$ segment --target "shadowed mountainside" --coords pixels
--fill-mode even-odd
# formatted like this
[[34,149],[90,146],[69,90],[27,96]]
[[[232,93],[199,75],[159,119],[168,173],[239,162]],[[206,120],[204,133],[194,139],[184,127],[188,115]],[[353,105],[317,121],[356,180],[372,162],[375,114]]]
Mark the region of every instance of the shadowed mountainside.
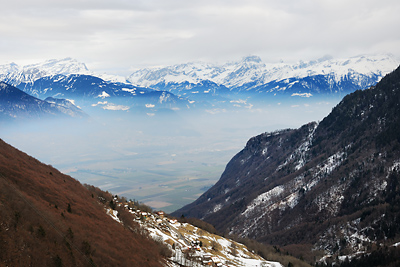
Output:
[[252,238],[266,243],[294,248],[293,253],[299,250],[300,246],[321,255],[349,255],[362,251],[369,251],[380,244],[389,246],[400,240],[400,83],[400,67],[383,78],[376,86],[366,90],[359,90],[347,96],[319,123],[310,123],[298,129],[290,129],[267,133],[251,138],[246,145],[228,164],[219,181],[196,201],[173,213],[176,216],[184,215],[201,218],[212,224],[221,232]]

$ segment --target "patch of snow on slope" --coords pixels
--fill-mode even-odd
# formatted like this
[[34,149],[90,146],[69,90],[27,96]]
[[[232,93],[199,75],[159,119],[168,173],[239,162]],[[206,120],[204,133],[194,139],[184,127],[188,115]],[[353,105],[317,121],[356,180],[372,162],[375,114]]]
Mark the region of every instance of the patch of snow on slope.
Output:
[[[352,221],[345,224],[339,225],[336,224],[329,227],[318,240],[314,247],[317,250],[324,250],[328,254],[335,254],[333,253],[338,247],[342,246],[341,242],[349,244],[352,249],[352,252],[355,253],[365,251],[369,245],[375,243],[375,242],[368,237],[365,233],[367,233],[372,229],[369,227],[358,229],[359,219]],[[338,236],[341,236],[339,241]]]
[[[250,234],[255,234],[259,229],[259,224],[269,220],[268,217],[271,212],[277,209],[281,210],[292,209],[297,205],[302,193],[301,192],[305,193],[309,191],[324,177],[329,174],[341,164],[346,158],[346,154],[343,152],[339,152],[327,158],[324,162],[309,170],[310,174],[306,176],[302,174],[282,185],[276,187],[258,196],[248,205],[246,209],[241,215],[246,230],[241,234],[244,236]],[[320,196],[314,204],[318,205],[319,210],[326,209],[332,214],[336,214],[340,205],[344,199],[340,193],[347,187],[347,184],[343,184],[336,187],[331,188],[330,192]]]
[[294,93],[290,96],[294,96],[307,97],[308,98],[314,96],[310,93]]
[[299,193],[297,192],[293,192],[283,200],[278,203],[278,206],[280,210],[284,210],[289,207],[290,208],[294,208],[298,203]]
[[262,194],[257,197],[248,205],[246,209],[246,210],[241,214],[245,216],[252,211],[257,207],[263,206],[264,207],[271,206],[269,205],[273,204],[273,199],[278,197],[283,193],[284,189],[285,188],[281,185],[277,186],[270,190]]
[[118,211],[110,209],[107,209],[106,211],[106,215],[107,213],[111,218],[120,223],[122,223],[118,217]]
[[117,105],[112,103],[108,103],[107,105],[102,108],[105,110],[124,111],[126,111],[130,109],[128,106],[121,105]]
[[[75,101],[76,100],[70,99],[65,99],[68,101],[73,105],[76,106]],[[80,107],[78,106],[77,106],[78,108]]]
[[313,201],[314,204],[318,207],[318,211],[320,211],[324,210],[333,215],[337,214],[344,199],[344,197],[342,194],[346,189],[348,187],[348,183],[336,186],[332,186],[328,191],[324,192],[316,197]]
[[98,96],[98,97],[103,99],[109,97],[110,97],[110,95],[104,91],[99,95]]
[[388,178],[389,174],[396,170],[399,170],[400,168],[400,160],[396,160],[398,161],[394,161],[392,166],[390,167],[388,171],[388,176],[387,176]]
[[167,102],[170,96],[171,95],[166,92],[163,92],[161,96],[159,98],[159,103],[162,104],[163,102]]
[[286,159],[284,163],[278,166],[277,171],[281,169],[289,163],[294,160],[297,160],[297,164],[295,167],[296,171],[300,169],[305,165],[306,161],[306,154],[307,152],[310,148],[314,134],[315,131],[318,125],[318,123],[316,123],[314,127],[315,128],[310,129],[308,136],[305,139],[300,145],[297,149],[295,149],[293,153]]
[[118,105],[113,103],[109,103],[106,101],[102,101],[104,102],[99,102],[95,104],[90,105],[94,107],[96,106],[100,106],[101,105],[104,110],[124,111],[126,111],[130,109],[130,107],[122,105]]
[[303,188],[307,191],[311,190],[323,177],[325,177],[334,171],[337,167],[341,165],[346,158],[347,156],[348,155],[344,152],[340,152],[340,151],[332,155],[323,162],[312,168],[308,171],[311,173],[311,177],[306,183]]
[[217,212],[218,211],[222,208],[222,204],[219,204],[215,205],[213,209],[213,213]]

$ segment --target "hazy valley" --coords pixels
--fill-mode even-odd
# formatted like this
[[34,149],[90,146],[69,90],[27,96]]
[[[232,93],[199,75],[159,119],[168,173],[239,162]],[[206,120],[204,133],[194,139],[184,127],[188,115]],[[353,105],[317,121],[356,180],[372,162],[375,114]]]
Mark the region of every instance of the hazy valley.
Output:
[[[72,59],[54,60],[27,66],[3,65],[0,75],[4,81],[43,101],[49,97],[68,99],[89,116],[81,120],[37,120],[28,117],[23,122],[19,121],[23,115],[14,116],[15,121],[2,128],[2,138],[13,145],[75,177],[81,181],[93,184],[111,192],[140,200],[153,206],[171,212],[193,201],[217,181],[230,158],[244,146],[249,137],[267,131],[298,127],[308,122],[322,120],[347,92],[354,90],[354,83],[366,88],[396,64],[395,58],[384,56],[360,57],[348,60],[323,59],[307,63],[270,65],[262,63],[257,57],[250,57],[222,66],[211,66],[204,64],[193,68],[193,64],[168,67],[174,70],[147,70],[141,81],[132,79],[138,76],[137,71],[125,80],[121,77],[98,75],[90,72],[84,64]],[[354,76],[351,85],[336,83],[341,89],[337,91],[322,90],[326,84],[321,82],[327,78],[317,76],[325,72],[339,82],[349,75],[346,69]],[[212,80],[208,73],[212,72],[226,77]],[[274,82],[273,90],[262,92],[268,85]],[[301,80],[302,87],[295,87],[294,79]],[[306,73],[315,75],[305,82]],[[356,76],[356,70],[365,72]],[[250,83],[257,83],[249,90]],[[150,77],[159,77],[155,82]],[[264,78],[269,73],[269,79]]]
[[[2,143],[3,183],[21,196],[35,194],[25,188],[25,180],[39,190],[41,198],[57,208],[70,201],[76,205],[89,200],[77,199],[79,194],[93,197],[108,215],[135,235],[142,228],[157,242],[163,244],[155,261],[159,264],[178,264],[191,265],[209,258],[213,252],[221,263],[242,266],[253,260],[264,266],[280,266],[278,262],[297,266],[343,264],[360,264],[378,257],[395,267],[399,241],[398,183],[399,155],[399,74],[398,61],[389,55],[353,57],[347,60],[322,59],[290,65],[281,64],[272,66],[262,63],[258,57],[247,57],[240,61],[218,66],[194,63],[138,71],[126,78],[93,74],[83,64],[71,59],[56,60],[30,66],[2,65],[0,75],[5,81],[0,84],[1,139],[51,166],[46,166]],[[240,245],[186,224],[185,217],[201,219],[215,226],[217,230],[204,222],[195,220],[191,222],[236,240],[241,240],[264,258],[258,258]],[[65,179],[81,192],[68,200],[54,200],[52,190],[63,191],[56,182]],[[174,218],[159,218],[141,203],[182,218],[178,225]],[[16,231],[22,213],[20,205],[15,205],[14,232],[24,238],[28,233]],[[62,252],[60,244],[55,260],[63,259],[72,263],[78,259]],[[2,211],[9,220],[0,230],[8,231],[13,223],[12,212]],[[40,238],[43,225],[23,225],[23,231],[38,228],[36,237]],[[43,191],[41,179],[52,180],[48,194]],[[200,240],[208,245],[198,249],[184,247]],[[75,180],[61,174],[53,166],[88,186],[84,190]],[[103,256],[90,251],[88,255],[97,261]],[[30,166],[37,171],[32,172],[33,181],[26,176]],[[50,218],[56,210],[48,210],[45,217]],[[69,235],[66,247],[75,242]],[[149,239],[146,234],[133,239]],[[44,209],[38,201],[35,210]],[[139,208],[151,213],[143,215]],[[3,197],[2,206],[9,204]],[[155,247],[150,238],[149,247]],[[105,249],[99,242],[98,248]]]

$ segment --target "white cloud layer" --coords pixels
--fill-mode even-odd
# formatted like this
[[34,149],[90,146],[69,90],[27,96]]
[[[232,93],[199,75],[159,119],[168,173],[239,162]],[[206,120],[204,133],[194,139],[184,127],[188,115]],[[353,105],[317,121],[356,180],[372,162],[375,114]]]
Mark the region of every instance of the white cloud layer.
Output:
[[366,53],[388,52],[399,56],[400,36],[396,28],[400,23],[400,0],[377,0],[269,0],[265,1],[253,0],[246,1],[230,0],[213,1],[155,0],[151,1],[101,0],[72,1],[28,0],[15,0],[2,2],[2,14],[0,18],[0,64],[15,62],[21,64],[32,63],[52,58],[72,57],[86,63],[91,70],[112,73],[128,74],[130,69],[156,65],[166,65],[191,61],[220,61],[235,60],[250,54],[260,55],[264,62],[308,60],[318,58],[326,54],[338,57],[346,57]]

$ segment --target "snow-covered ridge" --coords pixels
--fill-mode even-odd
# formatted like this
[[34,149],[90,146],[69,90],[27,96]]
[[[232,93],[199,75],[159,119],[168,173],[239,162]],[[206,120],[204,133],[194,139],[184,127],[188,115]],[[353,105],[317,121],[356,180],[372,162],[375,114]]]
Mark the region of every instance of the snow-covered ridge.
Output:
[[313,128],[309,128],[309,134],[301,145],[296,149],[294,151],[285,161],[284,163],[279,166],[277,170],[279,170],[285,166],[294,159],[297,159],[297,164],[295,167],[296,170],[298,170],[304,166],[306,162],[306,154],[309,149],[313,139],[314,133],[318,126],[318,123],[316,123]]
[[32,82],[42,77],[58,75],[82,74],[95,76],[111,82],[130,83],[138,86],[151,87],[157,84],[180,84],[186,82],[190,84],[198,84],[206,80],[231,88],[239,87],[245,85],[259,86],[274,81],[280,81],[291,78],[302,78],[317,75],[329,75],[331,80],[337,82],[347,78],[356,79],[360,76],[375,77],[382,77],[396,68],[400,63],[400,59],[390,54],[378,54],[374,55],[365,55],[341,59],[336,59],[327,56],[313,61],[300,61],[296,63],[264,63],[258,56],[249,56],[237,61],[229,62],[222,64],[215,64],[203,62],[193,62],[163,67],[146,68],[135,71],[129,77],[91,72],[84,63],[71,58],[53,59],[38,63],[22,66],[12,63],[0,65],[0,80],[10,82],[14,85]]
[[15,63],[0,65],[0,79],[9,83],[15,86],[21,83],[31,83],[38,79],[49,76],[62,75],[67,76],[73,74],[90,75],[95,76],[101,78],[106,81],[126,83],[127,82],[125,78],[120,76],[105,74],[97,74],[91,71],[87,68],[86,64],[72,58],[65,58],[63,59],[53,59],[38,63],[28,65],[20,66]]
[[355,76],[359,74],[370,76],[377,75],[381,77],[395,69],[400,64],[400,59],[396,58],[390,54],[378,54],[374,55],[365,55],[342,59],[335,59],[331,57],[324,57],[320,59],[306,62],[302,61],[293,64],[287,63],[271,63],[267,64],[263,63],[259,57],[255,56],[245,57],[241,61],[225,63],[220,65],[201,62],[190,63],[161,67],[142,69],[134,72],[127,80],[136,85],[149,87],[161,83],[181,83],[185,82],[194,83],[198,83],[203,80],[209,80],[218,84],[226,86],[230,88],[241,86],[245,84],[252,83],[259,85],[274,81],[280,81],[291,77],[302,78],[315,75],[331,75],[336,82],[340,81],[347,76]]
[[61,74],[65,75],[72,74],[88,74],[89,71],[85,64],[77,61],[76,59],[69,58],[65,58],[60,60],[54,59],[48,60],[41,63],[34,64],[23,66],[22,69],[25,73],[34,72],[37,70],[43,71],[51,75]]
[[14,63],[4,65],[0,65],[0,79],[10,83],[15,86],[21,83],[29,83],[33,82],[38,79],[48,76],[52,76],[60,74],[62,75],[77,74],[90,74],[90,72],[84,63],[81,63],[74,59],[70,58],[63,58],[65,59],[56,60],[54,59],[45,61],[40,63],[20,66]]

